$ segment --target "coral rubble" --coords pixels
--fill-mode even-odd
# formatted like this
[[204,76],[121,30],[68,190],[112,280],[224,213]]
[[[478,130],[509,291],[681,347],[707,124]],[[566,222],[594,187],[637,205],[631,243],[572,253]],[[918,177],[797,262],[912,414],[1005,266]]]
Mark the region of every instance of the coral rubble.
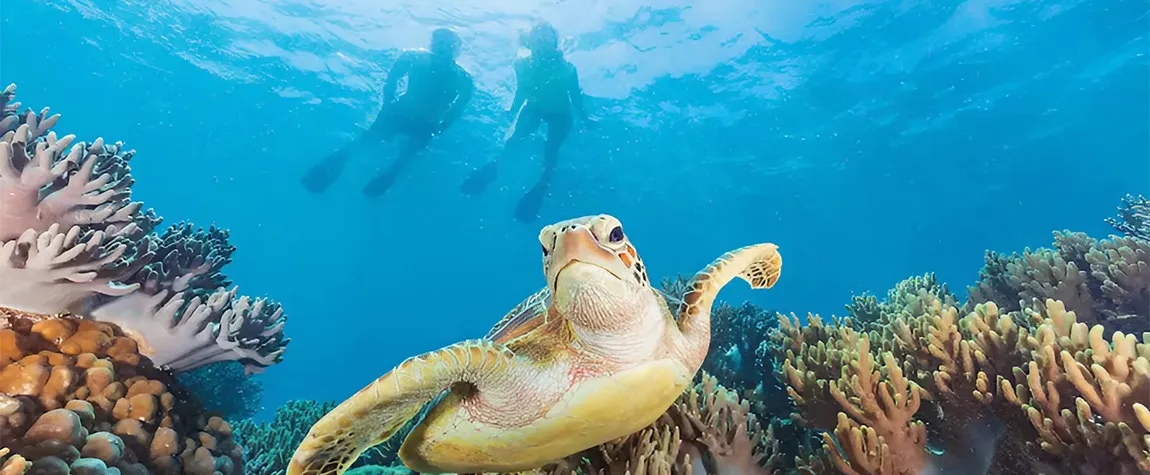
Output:
[[230,424],[218,417],[209,417],[187,402],[171,375],[152,366],[138,351],[137,344],[114,324],[68,317],[44,319],[7,315],[0,318],[0,435],[0,472],[6,474],[100,474],[228,475],[242,473],[242,452],[232,439]]
[[119,143],[77,142],[74,135],[58,136],[51,129],[61,117],[46,110],[20,112],[13,84],[0,94],[0,308],[49,315],[66,312],[117,325],[139,345],[141,353],[161,367],[181,372],[218,361],[238,360],[253,372],[278,362],[288,342],[283,333],[284,316],[278,303],[238,295],[221,271],[234,249],[227,243],[227,232],[213,227],[205,232],[183,222],[158,234],[154,232],[161,219],[131,198],[132,177],[128,165],[135,153]]

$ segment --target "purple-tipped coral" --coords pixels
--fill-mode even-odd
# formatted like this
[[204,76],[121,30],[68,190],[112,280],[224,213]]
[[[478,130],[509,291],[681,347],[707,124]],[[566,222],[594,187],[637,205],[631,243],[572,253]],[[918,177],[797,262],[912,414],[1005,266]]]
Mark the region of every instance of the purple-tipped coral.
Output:
[[228,231],[212,227],[205,231],[183,222],[158,235],[154,231],[161,218],[130,199],[133,181],[128,164],[135,152],[123,150],[122,143],[76,142],[73,135],[59,137],[49,130],[61,116],[29,110],[20,113],[13,84],[0,94],[0,308],[46,316],[68,313],[119,325],[157,366],[181,372],[217,361],[237,360],[252,372],[279,362],[289,340],[284,337],[282,307],[271,301],[240,296],[222,271],[236,249],[228,243]]

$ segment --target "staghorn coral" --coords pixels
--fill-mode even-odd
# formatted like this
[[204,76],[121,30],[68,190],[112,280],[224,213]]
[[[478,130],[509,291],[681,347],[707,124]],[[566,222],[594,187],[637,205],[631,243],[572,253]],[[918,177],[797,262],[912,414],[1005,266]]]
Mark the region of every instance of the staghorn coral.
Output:
[[183,390],[170,375],[155,368],[137,352],[136,343],[113,324],[70,318],[37,319],[7,314],[0,335],[0,454],[1,473],[19,475],[23,473],[146,474],[230,475],[242,468],[242,451],[233,440],[229,424],[219,417],[205,417],[198,407],[183,400]]
[[240,296],[222,271],[235,249],[227,241],[227,232],[214,227],[202,232],[189,223],[180,223],[159,234],[153,232],[161,219],[131,198],[132,178],[128,164],[135,153],[118,144],[76,142],[74,135],[59,137],[51,129],[61,116],[49,114],[49,110],[20,112],[13,85],[0,92],[0,308],[44,315],[70,313],[119,325],[157,366],[181,372],[222,360],[240,361],[252,373],[279,362],[289,340],[283,336],[285,318],[277,302]]
[[1135,196],[1128,194],[1122,199],[1123,205],[1118,208],[1119,213],[1117,217],[1107,218],[1105,221],[1117,230],[1129,237],[1133,237],[1145,240],[1150,240],[1150,201],[1141,195]]
[[1064,302],[1069,309],[1075,311],[1081,321],[1089,325],[1101,324],[1108,334],[1118,330],[1129,333],[1150,330],[1150,241],[1133,237],[1113,237],[1103,240],[1096,240],[1082,233],[1054,232],[1054,249],[1041,248],[1007,256],[988,250],[984,267],[980,272],[980,280],[969,288],[969,298],[964,309],[969,312],[974,305],[994,301],[1006,312],[1021,310],[1024,304],[1052,299]]

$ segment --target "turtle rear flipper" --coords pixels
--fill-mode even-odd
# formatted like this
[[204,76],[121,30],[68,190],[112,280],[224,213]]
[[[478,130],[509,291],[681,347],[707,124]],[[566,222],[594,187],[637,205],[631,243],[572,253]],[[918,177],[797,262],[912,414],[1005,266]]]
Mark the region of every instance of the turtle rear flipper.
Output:
[[488,341],[476,340],[462,342],[419,356],[410,358],[345,401],[323,417],[314,425],[295,452],[287,471],[287,475],[338,475],[347,470],[360,454],[369,448],[387,440],[403,427],[406,422],[416,416],[424,405],[455,384],[467,383],[482,387],[493,375],[504,374],[515,362],[515,356],[504,346]]

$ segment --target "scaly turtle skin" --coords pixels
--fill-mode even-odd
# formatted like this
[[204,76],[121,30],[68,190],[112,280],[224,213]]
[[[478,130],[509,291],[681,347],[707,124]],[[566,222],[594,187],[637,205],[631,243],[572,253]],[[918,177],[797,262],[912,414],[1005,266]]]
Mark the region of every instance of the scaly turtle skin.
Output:
[[618,220],[606,214],[561,222],[543,228],[540,234],[547,287],[517,306],[483,340],[465,341],[406,360],[338,406],[313,426],[293,456],[287,475],[340,475],[366,449],[388,439],[429,402],[443,396],[406,438],[398,453],[405,466],[419,473],[460,473],[513,472],[533,469],[640,430],[662,415],[690,383],[709,349],[711,307],[720,289],[737,276],[756,288],[772,288],[781,273],[781,258],[774,243],[757,244],[726,253],[693,277],[674,317],[661,293],[652,288],[644,267]]

